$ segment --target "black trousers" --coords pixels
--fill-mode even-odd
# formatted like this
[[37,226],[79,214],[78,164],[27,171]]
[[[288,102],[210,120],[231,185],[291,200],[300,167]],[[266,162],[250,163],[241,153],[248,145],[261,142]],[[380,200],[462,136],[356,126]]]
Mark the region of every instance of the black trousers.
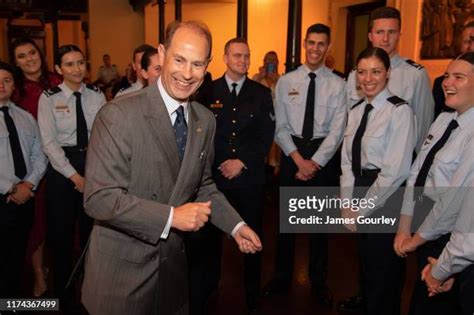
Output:
[[[56,295],[61,298],[65,297],[66,292],[65,288],[75,263],[77,263],[73,261],[76,224],[79,228],[80,244],[80,251],[82,251],[87,243],[90,232],[92,228],[93,220],[85,214],[83,206],[83,194],[74,189],[74,185],[71,180],[56,171],[49,165],[47,170],[46,177],[47,225],[48,223],[47,241],[52,251],[52,263],[54,279],[54,287]],[[85,159],[85,152],[65,152],[72,166],[76,169],[79,174],[84,175]]]
[[[418,315],[427,314],[440,315],[459,314],[458,294],[459,282],[455,281],[452,289],[446,293],[438,294],[433,297],[429,297],[426,284],[422,281],[420,275],[422,270],[428,263],[428,257],[438,258],[450,238],[450,234],[446,234],[435,240],[427,242],[418,248],[416,252],[418,268],[417,277],[410,307],[409,315]],[[474,291],[471,291],[470,299],[474,296]]]
[[[361,294],[364,299],[365,307],[367,315],[391,314],[396,315],[400,314],[401,296],[404,282],[405,268],[405,260],[397,256],[393,249],[393,243],[395,235],[391,233],[365,233],[359,228],[358,240],[360,265],[359,283]],[[378,216],[385,214],[390,217],[393,217],[393,212],[398,211],[402,199],[397,196],[391,196],[383,208],[376,210]],[[354,197],[363,197],[368,189],[376,179],[376,176],[356,176],[355,181],[355,186],[361,188]]]
[[0,298],[19,297],[22,295],[20,289],[20,280],[24,265],[27,242],[33,219],[34,214],[33,209],[33,199],[31,199],[23,205],[18,205],[13,202],[6,203],[7,195],[0,195],[0,247],[1,251],[0,258]]
[[[228,200],[241,216],[246,223],[262,238],[262,226],[263,204],[264,197],[263,192],[263,186],[260,185],[242,189],[221,189]],[[248,302],[253,303],[252,299],[256,300],[260,292],[261,260],[261,252],[256,252],[258,253],[244,255],[244,278],[247,297]]]
[[[211,293],[218,288],[218,283],[220,278],[222,245],[222,232],[212,225],[208,223],[206,226],[197,232],[188,234],[185,240],[189,266],[190,288],[190,304],[191,314],[195,315],[206,314],[206,309],[207,301]],[[263,185],[253,186],[241,189],[237,188],[233,189],[220,189],[231,204],[238,212],[246,223],[261,237],[262,233],[263,198]],[[246,292],[247,302],[251,307],[257,301],[260,290],[261,262],[261,253],[244,255],[244,281]]]
[[[323,186],[338,186],[340,172],[339,153],[335,153],[337,154],[318,172],[314,178],[308,181],[301,181],[295,178],[298,169],[296,165],[290,157],[283,154],[281,158],[280,181],[280,186],[298,186],[302,187]],[[323,289],[327,286],[328,252],[328,240],[326,234],[315,234],[310,234],[310,240],[308,272],[313,287]],[[289,284],[292,278],[294,266],[295,235],[290,233],[279,233],[277,237],[276,267],[275,274],[276,279]],[[323,139],[308,141],[293,137],[293,140],[303,158],[310,159],[322,143]]]
[[461,308],[461,313],[459,314],[466,315],[470,315],[474,314],[474,300],[473,296],[474,292],[474,264],[469,265],[463,272],[461,272],[457,280],[455,280],[459,282],[459,301]]

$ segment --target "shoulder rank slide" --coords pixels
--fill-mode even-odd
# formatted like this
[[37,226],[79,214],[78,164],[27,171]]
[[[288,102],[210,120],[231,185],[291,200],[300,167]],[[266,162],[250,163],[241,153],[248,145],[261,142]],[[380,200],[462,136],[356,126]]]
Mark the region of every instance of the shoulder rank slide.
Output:
[[61,92],[61,90],[59,86],[54,86],[56,87],[53,87],[49,89],[43,91],[43,95],[44,94],[49,97],[50,96],[51,96],[60,92]]
[[387,102],[388,101],[397,107],[403,105],[408,105],[408,102],[397,96],[392,96],[388,98],[387,97]]
[[424,67],[424,66],[410,59],[407,59],[406,62],[410,65],[418,69],[419,70],[423,69]]

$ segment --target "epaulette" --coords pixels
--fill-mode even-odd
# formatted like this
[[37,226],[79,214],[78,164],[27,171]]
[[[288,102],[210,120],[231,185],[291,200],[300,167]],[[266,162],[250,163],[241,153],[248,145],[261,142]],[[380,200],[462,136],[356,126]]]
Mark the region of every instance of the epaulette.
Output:
[[353,109],[362,103],[363,103],[364,99],[363,98],[360,100],[351,107],[351,111]]
[[408,102],[397,96],[391,96],[386,100],[393,104],[397,107],[401,106],[402,105],[408,105]]
[[406,59],[405,61],[410,65],[418,69],[419,70],[423,69],[424,67],[424,66],[410,59]]
[[100,89],[96,86],[95,85],[87,84],[86,86],[87,88],[92,90],[96,92],[99,92],[100,94]]
[[60,92],[61,92],[61,90],[59,86],[54,86],[56,87],[53,87],[49,89],[43,91],[43,95],[44,94],[49,97]]

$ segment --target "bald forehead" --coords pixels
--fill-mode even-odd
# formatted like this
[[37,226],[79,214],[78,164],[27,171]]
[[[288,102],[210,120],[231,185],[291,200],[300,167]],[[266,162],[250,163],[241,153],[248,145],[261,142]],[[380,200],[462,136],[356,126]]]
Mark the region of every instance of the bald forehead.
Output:
[[210,43],[205,31],[197,26],[193,25],[184,24],[176,29],[176,30],[173,34],[170,41],[170,46],[174,44],[176,40],[176,37],[179,37],[179,39],[185,38],[189,38],[189,36],[195,36],[201,39],[206,42],[206,46],[207,56],[210,57]]

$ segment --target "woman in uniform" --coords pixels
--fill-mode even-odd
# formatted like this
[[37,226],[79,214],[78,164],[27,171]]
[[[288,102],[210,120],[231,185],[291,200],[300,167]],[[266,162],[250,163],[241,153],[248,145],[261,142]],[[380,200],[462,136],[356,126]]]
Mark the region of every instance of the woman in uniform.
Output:
[[390,72],[390,59],[386,52],[379,48],[369,48],[360,53],[357,60],[357,78],[365,97],[353,106],[349,112],[348,123],[344,136],[341,162],[342,174],[340,183],[342,199],[354,201],[356,197],[370,201],[372,206],[342,209],[342,215],[346,222],[346,227],[353,231],[359,231],[358,239],[361,275],[361,291],[367,314],[400,314],[400,308],[402,261],[392,250],[394,234],[390,233],[390,227],[377,224],[361,224],[363,218],[379,218],[396,216],[397,204],[393,195],[406,179],[409,174],[416,139],[414,117],[413,113],[407,102],[391,93],[387,88]]
[[[474,164],[472,146],[474,134],[474,65],[474,52],[469,52],[461,55],[451,62],[446,71],[442,85],[446,98],[445,104],[455,112],[442,112],[432,125],[420,151],[412,167],[405,191],[399,229],[394,244],[394,249],[399,256],[404,257],[408,253],[416,250],[418,266],[420,273],[428,261],[428,257],[438,258],[449,239],[458,215],[459,207],[450,206],[457,190],[465,185],[467,179],[474,172]],[[410,309],[410,314],[454,314],[458,305],[456,287],[447,293],[429,297],[427,288],[420,277],[418,277]],[[412,238],[411,231],[416,231]]]
[[43,148],[50,161],[46,175],[46,194],[48,214],[48,240],[53,252],[54,283],[56,296],[67,298],[65,288],[73,266],[73,247],[76,223],[78,221],[80,239],[82,249],[85,245],[92,226],[92,221],[84,212],[83,205],[84,171],[87,147],[89,135],[95,117],[99,109],[105,102],[104,96],[98,88],[84,84],[83,80],[86,74],[86,61],[82,52],[76,45],[65,45],[58,48],[55,69],[63,78],[63,82],[59,85],[43,92],[39,100],[38,120],[43,144]]

